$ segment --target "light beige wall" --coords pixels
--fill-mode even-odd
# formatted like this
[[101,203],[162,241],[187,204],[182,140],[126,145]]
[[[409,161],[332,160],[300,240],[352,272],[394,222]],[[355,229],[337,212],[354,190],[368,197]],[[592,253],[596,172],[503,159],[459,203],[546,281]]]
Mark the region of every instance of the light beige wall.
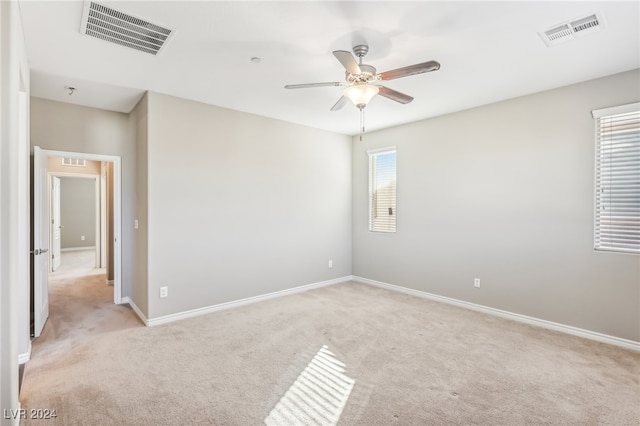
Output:
[[[96,179],[72,177],[60,177],[60,222],[63,227],[61,231],[61,248],[96,247]],[[84,236],[84,240],[80,237]]]
[[[148,253],[149,317],[153,318],[350,275],[351,271],[351,138],[310,128],[154,93],[148,93]],[[160,286],[169,286],[169,298],[159,299]],[[328,259],[333,259],[333,269],[328,268]]]
[[131,296],[135,283],[135,270],[137,266],[134,260],[134,231],[133,226],[135,207],[135,134],[129,122],[130,115],[36,98],[31,98],[31,146],[39,146],[44,149],[117,156],[121,156],[121,170],[122,202],[121,206],[122,224],[122,297]]
[[[640,99],[640,71],[628,72],[365,135],[364,142],[353,142],[353,274],[359,276],[640,342],[640,256],[593,251],[594,123],[590,113],[594,109],[635,102]],[[367,149],[389,146],[397,146],[397,234],[369,233],[367,226]],[[481,277],[481,289],[473,288],[474,277]]]
[[131,124],[136,135],[135,147],[136,151],[136,195],[135,199],[136,207],[136,218],[138,222],[138,229],[134,231],[135,239],[134,257],[137,267],[135,276],[136,284],[132,296],[132,300],[145,316],[148,317],[148,257],[147,252],[148,248],[147,223],[147,203],[148,181],[147,176],[148,170],[147,166],[148,122],[148,95],[145,94],[131,113]]

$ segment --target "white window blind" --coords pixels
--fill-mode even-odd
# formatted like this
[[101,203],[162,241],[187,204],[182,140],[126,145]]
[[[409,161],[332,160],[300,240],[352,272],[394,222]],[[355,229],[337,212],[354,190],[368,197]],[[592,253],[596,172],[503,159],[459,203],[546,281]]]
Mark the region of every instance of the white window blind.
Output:
[[633,104],[593,111],[596,123],[595,182],[595,236],[594,241],[595,249],[636,253],[640,253],[640,103]]
[[394,147],[377,150],[368,150],[369,158],[369,227],[370,231],[386,232],[396,232],[396,151]]

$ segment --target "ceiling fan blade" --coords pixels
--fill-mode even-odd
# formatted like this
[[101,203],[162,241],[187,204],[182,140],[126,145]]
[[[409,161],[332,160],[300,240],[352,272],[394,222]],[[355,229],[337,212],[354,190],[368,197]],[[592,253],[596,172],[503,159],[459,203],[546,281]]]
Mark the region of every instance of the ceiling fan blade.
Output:
[[340,86],[342,86],[346,84],[342,82],[326,82],[324,83],[314,83],[302,84],[286,85],[285,88],[286,89],[308,88],[313,87]]
[[412,97],[384,86],[378,86],[379,90],[378,94],[389,99],[393,100],[402,104],[406,104],[411,102],[414,98]]
[[429,61],[422,63],[413,65],[392,70],[384,72],[379,75],[382,80],[390,80],[394,79],[413,75],[437,70],[440,68],[440,64],[436,61]]
[[349,101],[348,97],[342,96],[333,106],[330,110],[332,111],[336,111],[342,109]]
[[351,74],[361,74],[361,70],[357,62],[354,57],[350,52],[346,51],[339,51],[333,51],[334,56],[338,59],[345,69]]

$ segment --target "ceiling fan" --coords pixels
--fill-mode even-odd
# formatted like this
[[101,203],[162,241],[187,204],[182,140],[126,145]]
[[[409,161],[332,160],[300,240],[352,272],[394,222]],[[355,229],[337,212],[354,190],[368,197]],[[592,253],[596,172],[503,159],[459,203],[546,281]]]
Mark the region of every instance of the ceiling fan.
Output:
[[[339,50],[332,52],[345,69],[345,82],[332,82],[286,85],[286,89],[332,86],[348,86],[344,91],[342,97],[332,106],[331,111],[340,110],[350,100],[361,112],[361,120],[363,120],[363,109],[372,98],[377,94],[403,104],[411,102],[414,98],[408,95],[378,84],[371,84],[381,81],[385,81],[438,70],[441,65],[436,61],[429,61],[388,71],[378,74],[375,67],[363,63],[363,59],[370,49],[368,45],[357,45],[353,47],[353,52],[358,59],[358,62],[350,52]],[[362,134],[365,129],[362,125]]]

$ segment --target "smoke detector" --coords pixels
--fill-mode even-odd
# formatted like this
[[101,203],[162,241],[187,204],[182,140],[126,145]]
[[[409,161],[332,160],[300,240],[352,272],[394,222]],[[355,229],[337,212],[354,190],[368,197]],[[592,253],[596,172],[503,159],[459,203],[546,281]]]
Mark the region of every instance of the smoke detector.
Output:
[[172,36],[174,31],[159,24],[139,18],[92,1],[86,0],[84,4],[80,33],[126,47],[154,55],[158,55]]
[[547,30],[538,33],[546,45],[550,47],[556,45],[561,44],[574,39],[578,36],[585,35],[600,31],[605,25],[603,17],[601,13],[597,13],[557,25]]

